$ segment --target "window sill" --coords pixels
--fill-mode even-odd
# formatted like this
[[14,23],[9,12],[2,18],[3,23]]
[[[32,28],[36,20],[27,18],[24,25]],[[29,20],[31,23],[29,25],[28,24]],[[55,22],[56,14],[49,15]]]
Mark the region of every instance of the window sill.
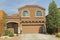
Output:
[[31,17],[29,16],[20,16],[23,17]]
[[39,17],[39,18],[44,16],[36,16],[34,17]]

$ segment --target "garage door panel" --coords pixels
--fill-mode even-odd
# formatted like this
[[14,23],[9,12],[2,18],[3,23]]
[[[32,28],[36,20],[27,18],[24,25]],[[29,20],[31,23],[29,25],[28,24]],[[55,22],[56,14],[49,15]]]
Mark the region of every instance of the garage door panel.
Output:
[[22,27],[23,29],[23,34],[29,34],[33,33],[34,34],[39,33],[40,27],[41,26],[24,26]]

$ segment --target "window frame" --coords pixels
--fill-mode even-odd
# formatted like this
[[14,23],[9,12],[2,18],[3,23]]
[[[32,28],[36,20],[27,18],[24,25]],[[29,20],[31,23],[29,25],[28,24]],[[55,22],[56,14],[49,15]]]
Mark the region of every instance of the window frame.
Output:
[[[30,17],[30,15],[29,10],[23,10],[22,13],[22,17]],[[26,11],[28,12],[29,16],[23,16],[23,12]]]
[[[43,14],[41,10],[36,10],[35,15],[35,17],[43,17]],[[37,12],[40,11],[42,14],[42,16],[37,16]]]

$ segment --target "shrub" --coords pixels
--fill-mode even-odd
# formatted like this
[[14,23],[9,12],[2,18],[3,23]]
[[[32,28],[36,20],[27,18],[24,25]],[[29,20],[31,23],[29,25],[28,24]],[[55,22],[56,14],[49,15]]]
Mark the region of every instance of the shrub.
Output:
[[7,29],[7,31],[6,29],[4,34],[5,36],[9,34],[10,34],[10,30]]
[[15,34],[11,33],[7,35],[10,37],[13,37],[14,35]]
[[59,37],[60,39],[60,33],[58,33],[57,32],[56,37]]
[[20,34],[22,34],[22,29],[20,29]]
[[49,34],[53,34],[54,30],[53,28],[47,27],[47,33]]

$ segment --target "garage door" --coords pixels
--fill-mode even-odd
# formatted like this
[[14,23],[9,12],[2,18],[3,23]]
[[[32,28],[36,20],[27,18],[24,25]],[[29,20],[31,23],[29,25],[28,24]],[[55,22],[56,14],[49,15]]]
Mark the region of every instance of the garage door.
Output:
[[35,34],[39,33],[41,26],[22,26],[23,34]]

